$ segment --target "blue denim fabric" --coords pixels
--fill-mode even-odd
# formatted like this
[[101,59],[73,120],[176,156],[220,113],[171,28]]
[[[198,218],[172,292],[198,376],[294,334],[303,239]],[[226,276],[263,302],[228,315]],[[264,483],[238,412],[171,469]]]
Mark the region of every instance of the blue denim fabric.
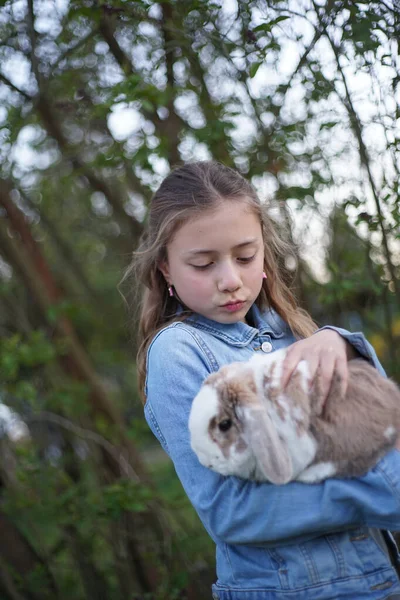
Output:
[[[370,535],[369,527],[400,531],[400,452],[392,450],[366,476],[356,479],[329,479],[320,484],[309,485],[296,482],[281,486],[222,476],[202,466],[190,446],[188,420],[191,404],[204,379],[223,365],[235,361],[245,361],[266,342],[270,342],[273,351],[290,345],[296,340],[285,322],[272,309],[261,314],[255,304],[251,310],[253,327],[243,323],[223,325],[197,315],[170,325],[157,334],[148,349],[145,416],[150,427],[173,462],[180,481],[206,529],[216,544],[217,572],[218,581],[213,587],[213,595],[221,600],[265,600],[276,599],[311,600],[345,598],[353,600],[362,598],[383,599],[400,592],[398,578],[385,553]],[[384,373],[373,349],[361,333],[350,333],[342,329],[334,328],[356,348],[361,355]]]

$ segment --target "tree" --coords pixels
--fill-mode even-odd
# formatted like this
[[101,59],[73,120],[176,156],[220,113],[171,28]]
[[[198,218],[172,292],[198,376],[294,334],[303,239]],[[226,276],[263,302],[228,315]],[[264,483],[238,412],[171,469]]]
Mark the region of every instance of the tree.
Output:
[[[49,594],[61,598],[124,598],[147,594],[155,598],[204,597],[199,568],[207,585],[212,567],[199,562],[201,555],[211,556],[211,545],[196,533],[197,546],[186,541],[197,525],[191,512],[183,523],[182,511],[165,510],[165,493],[151,477],[144,458],[151,438],[143,428],[133,365],[134,340],[117,286],[140,237],[150,196],[169,169],[187,160],[212,157],[241,171],[271,204],[271,214],[300,254],[296,278],[288,256],[288,274],[303,305],[319,317],[335,322],[344,313],[355,313],[370,332],[381,332],[390,351],[385,365],[393,375],[399,362],[394,325],[399,304],[399,171],[397,134],[399,70],[397,58],[399,11],[395,3],[297,0],[240,0],[232,10],[226,3],[202,0],[160,2],[116,0],[71,0],[64,4],[35,0],[5,0],[0,7],[0,324],[1,398],[19,411],[30,427],[31,441],[16,447],[9,443],[13,468],[3,482],[0,510],[31,563],[33,572],[41,572]],[[34,595],[34,578],[24,585],[17,575],[19,566],[2,541],[0,545],[0,587],[5,598]],[[327,231],[320,249],[322,275],[306,259],[309,246],[315,246],[313,226]],[[171,536],[173,553],[164,543]]]

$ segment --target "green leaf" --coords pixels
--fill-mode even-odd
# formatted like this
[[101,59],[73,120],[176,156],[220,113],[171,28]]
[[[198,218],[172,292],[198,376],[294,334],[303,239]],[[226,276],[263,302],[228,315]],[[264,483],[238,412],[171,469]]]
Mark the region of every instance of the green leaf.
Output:
[[146,111],[150,112],[154,112],[154,107],[152,103],[145,99],[144,98],[141,102],[142,104],[142,108]]
[[263,61],[259,61],[261,62],[256,62],[251,64],[249,71],[250,78],[254,78],[258,70],[263,63]]
[[280,16],[275,19],[266,23],[261,24],[257,26],[252,30],[255,32],[260,32],[258,31],[268,32],[277,24],[286,20],[290,18],[289,16]]
[[336,126],[337,124],[337,122],[336,121],[332,121],[330,122],[323,123],[320,125],[320,129],[330,129]]

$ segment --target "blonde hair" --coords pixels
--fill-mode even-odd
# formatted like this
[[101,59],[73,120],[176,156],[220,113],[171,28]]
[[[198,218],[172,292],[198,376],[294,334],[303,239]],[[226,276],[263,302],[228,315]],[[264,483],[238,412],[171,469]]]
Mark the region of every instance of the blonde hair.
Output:
[[177,310],[181,306],[175,296],[169,296],[166,282],[159,268],[160,263],[167,259],[167,246],[176,231],[185,223],[207,210],[214,209],[221,201],[245,201],[261,221],[264,244],[264,269],[267,275],[255,304],[261,309],[272,307],[287,323],[297,338],[308,337],[318,328],[307,312],[299,307],[293,294],[285,280],[285,259],[292,250],[291,246],[281,238],[251,184],[236,171],[215,161],[201,161],[186,164],[172,171],[164,180],[152,199],[149,212],[147,228],[134,255],[133,261],[125,273],[123,281],[133,278],[136,291],[139,281],[144,287],[141,301],[139,322],[137,364],[139,389],[142,396],[146,372],[146,356],[149,345],[155,334],[169,323],[187,318],[192,312],[186,308],[177,315]]

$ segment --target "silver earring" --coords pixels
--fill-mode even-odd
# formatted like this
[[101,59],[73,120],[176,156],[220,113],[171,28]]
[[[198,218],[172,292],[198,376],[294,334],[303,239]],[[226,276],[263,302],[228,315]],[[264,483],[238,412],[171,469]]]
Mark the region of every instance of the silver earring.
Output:
[[174,296],[174,292],[173,287],[172,285],[168,285],[168,292],[170,297],[173,297]]
[[263,277],[263,279],[267,279],[267,276],[265,272],[263,271],[262,279]]

